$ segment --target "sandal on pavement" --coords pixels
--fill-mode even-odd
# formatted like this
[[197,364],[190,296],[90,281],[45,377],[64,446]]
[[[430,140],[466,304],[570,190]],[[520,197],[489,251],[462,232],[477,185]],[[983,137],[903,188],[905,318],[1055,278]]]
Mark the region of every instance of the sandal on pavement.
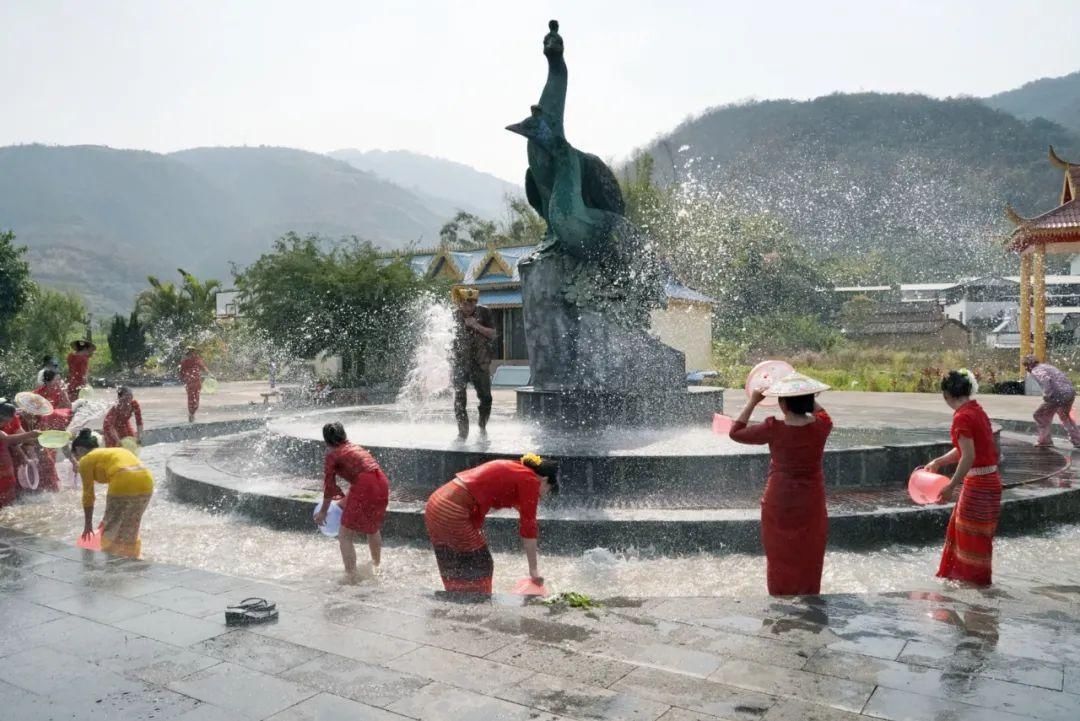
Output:
[[225,612],[226,620],[226,625],[244,625],[262,623],[278,619],[276,604],[261,598],[247,598],[236,605],[228,607]]

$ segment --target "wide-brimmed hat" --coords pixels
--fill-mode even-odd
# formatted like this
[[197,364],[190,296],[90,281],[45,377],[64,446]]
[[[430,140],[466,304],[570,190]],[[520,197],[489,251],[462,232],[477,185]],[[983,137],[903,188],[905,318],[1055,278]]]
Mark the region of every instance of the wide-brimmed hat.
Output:
[[78,351],[86,349],[96,350],[96,345],[91,341],[83,339],[78,339],[71,342],[71,346],[74,350]]
[[794,372],[773,383],[762,393],[766,396],[780,398],[813,395],[830,389],[830,386],[800,373]]

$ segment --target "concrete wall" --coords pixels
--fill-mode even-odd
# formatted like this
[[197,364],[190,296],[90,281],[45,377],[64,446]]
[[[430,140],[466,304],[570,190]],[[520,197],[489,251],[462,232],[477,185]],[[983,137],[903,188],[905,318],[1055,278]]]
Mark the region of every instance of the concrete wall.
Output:
[[654,310],[651,315],[652,331],[661,341],[686,355],[686,371],[710,369],[713,367],[712,354],[712,309],[709,305],[697,303],[688,303],[672,300],[666,309]]

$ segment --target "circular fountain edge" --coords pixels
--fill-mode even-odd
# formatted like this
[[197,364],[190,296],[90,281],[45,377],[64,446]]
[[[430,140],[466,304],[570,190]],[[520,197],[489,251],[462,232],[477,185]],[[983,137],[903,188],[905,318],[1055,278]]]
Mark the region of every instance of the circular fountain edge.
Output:
[[[760,552],[760,524],[757,509],[694,510],[644,509],[563,515],[541,513],[542,545],[546,552],[579,553],[590,548],[651,548],[660,553],[727,552]],[[208,456],[230,437],[193,442],[168,460],[166,470],[171,495],[177,500],[224,512],[240,513],[257,522],[280,529],[315,531],[310,517],[317,495],[261,493],[243,489],[243,481],[210,465]],[[829,541],[831,547],[866,548],[941,540],[953,507],[949,506],[898,506],[859,512],[829,513]],[[1021,534],[1059,522],[1074,521],[1080,513],[1080,487],[1071,486],[1072,470],[1064,457],[1056,473],[1033,479],[1027,485],[1005,489],[999,534]],[[420,504],[391,503],[384,526],[385,537],[424,544],[428,541]],[[495,550],[511,550],[520,547],[516,517],[502,513],[489,517],[484,530]],[[1070,477],[1064,484],[1046,479],[1064,473]]]

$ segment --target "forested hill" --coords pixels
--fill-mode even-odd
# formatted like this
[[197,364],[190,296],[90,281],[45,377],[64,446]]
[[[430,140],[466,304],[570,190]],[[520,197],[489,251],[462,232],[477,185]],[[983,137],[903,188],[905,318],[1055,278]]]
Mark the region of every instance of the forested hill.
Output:
[[1052,143],[1063,157],[1080,159],[1080,135],[1043,119],[1024,121],[972,99],[937,100],[918,95],[865,93],[831,95],[808,101],[766,101],[716,108],[687,121],[647,147],[662,178],[677,180],[690,193],[724,200],[743,212],[767,212],[782,220],[804,246],[817,256],[842,256],[856,265],[869,257],[908,280],[944,278],[1006,267],[993,235],[1010,229],[1003,220],[1003,207],[1008,200],[1022,213],[1035,214],[1054,206],[1060,189],[1061,173],[1047,161],[1047,148]]
[[195,149],[167,155],[94,146],[56,147],[29,145],[0,148],[0,228],[14,230],[18,243],[28,245],[34,276],[46,285],[82,292],[93,311],[129,310],[136,292],[145,287],[148,272],[172,277],[177,267],[228,280],[229,261],[247,263],[269,248],[276,237],[288,231],[317,232],[333,237],[354,234],[393,249],[412,242],[433,243],[445,218],[410,191],[326,156],[292,149],[261,147]]
[[1023,119],[1042,117],[1058,123],[1063,126],[1080,132],[1080,71],[1065,76],[1054,78],[1044,78],[1027,83],[1018,88],[988,97],[983,101],[996,109],[1003,110]]
[[506,215],[506,196],[523,197],[524,188],[461,163],[403,150],[393,151],[344,149],[328,153],[331,157],[344,161],[355,167],[375,174],[413,192],[425,200],[431,207],[440,209],[446,217],[451,217],[459,210],[465,210],[489,219],[501,218]]

